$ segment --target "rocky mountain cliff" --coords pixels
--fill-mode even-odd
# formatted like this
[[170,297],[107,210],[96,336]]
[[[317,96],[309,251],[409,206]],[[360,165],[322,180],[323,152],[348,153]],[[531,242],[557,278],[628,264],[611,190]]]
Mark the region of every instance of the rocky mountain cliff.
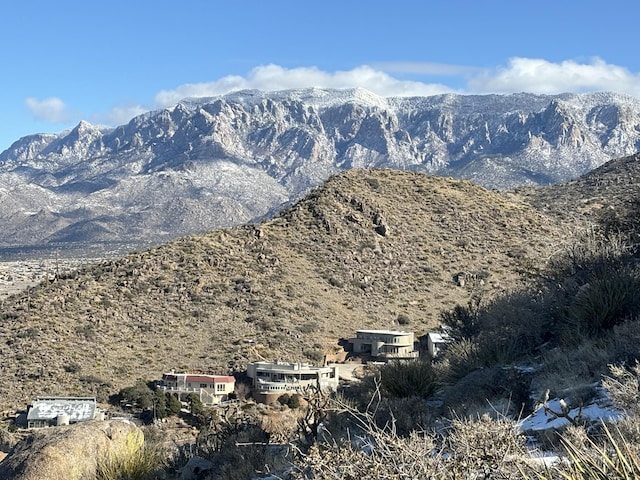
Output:
[[523,185],[548,184],[572,179],[614,158],[635,153],[640,147],[640,99],[608,93],[546,96],[526,94],[474,96],[446,95],[417,98],[383,98],[363,90],[333,90],[311,89],[271,93],[244,91],[217,98],[186,100],[172,108],[147,113],[111,130],[83,122],[64,133],[24,137],[0,154],[0,200],[2,204],[0,246],[48,244],[58,242],[159,242],[170,238],[253,221],[272,214],[341,170],[355,168],[388,168],[470,179],[486,187],[503,189]]

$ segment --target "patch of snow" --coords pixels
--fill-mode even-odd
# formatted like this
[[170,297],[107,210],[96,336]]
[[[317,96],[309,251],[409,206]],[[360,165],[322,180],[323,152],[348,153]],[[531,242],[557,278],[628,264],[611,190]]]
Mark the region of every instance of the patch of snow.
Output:
[[[566,417],[557,417],[551,413],[546,411],[541,404],[533,413],[524,419],[517,423],[518,430],[522,432],[530,432],[541,431],[551,429],[560,429],[571,424]],[[572,418],[577,417],[580,412],[583,420],[594,421],[601,420],[606,422],[613,421],[617,421],[622,418],[623,412],[611,405],[606,399],[602,401],[590,404],[583,407],[581,412],[579,408],[572,408],[567,414]],[[552,399],[547,402],[550,409],[557,412],[561,412],[561,399]]]

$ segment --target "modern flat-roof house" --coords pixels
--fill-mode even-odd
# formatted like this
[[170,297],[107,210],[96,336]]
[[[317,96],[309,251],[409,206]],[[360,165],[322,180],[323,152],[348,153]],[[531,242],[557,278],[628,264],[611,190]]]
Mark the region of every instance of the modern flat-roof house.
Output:
[[336,390],[339,383],[338,369],[337,365],[323,367],[313,366],[307,363],[255,362],[247,365],[247,374],[253,381],[253,392],[256,399],[268,403],[275,400],[282,394],[299,392],[308,387],[316,387],[322,390]]
[[233,376],[200,374],[178,373],[171,372],[163,374],[161,388],[167,392],[176,396],[181,400],[186,400],[186,398],[191,392],[197,394],[204,405],[215,405],[227,400],[235,388],[235,379]]
[[445,350],[447,346],[451,341],[451,337],[447,333],[443,332],[430,332],[427,336],[427,341],[428,351],[431,358],[436,358],[441,352]]
[[93,420],[100,417],[97,407],[96,398],[92,397],[38,397],[29,405],[27,415],[27,428],[43,428],[55,426],[67,425],[79,422]]
[[419,352],[415,350],[414,333],[412,332],[385,330],[356,330],[356,337],[347,340],[353,345],[354,353],[367,355],[385,360],[392,359],[409,359],[418,358]]

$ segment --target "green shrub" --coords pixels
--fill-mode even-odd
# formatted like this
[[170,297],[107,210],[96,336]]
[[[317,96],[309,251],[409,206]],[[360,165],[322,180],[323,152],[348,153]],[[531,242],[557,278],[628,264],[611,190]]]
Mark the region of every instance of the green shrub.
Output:
[[480,303],[480,299],[475,298],[470,300],[467,306],[457,305],[450,311],[445,311],[441,313],[441,320],[443,324],[449,327],[451,336],[458,340],[474,338],[481,330],[479,319]]
[[384,365],[380,369],[380,382],[383,392],[388,395],[399,398],[416,396],[423,398],[427,398],[434,392],[438,385],[436,375],[432,365],[430,361],[416,360],[409,361],[392,361]]
[[182,405],[181,401],[175,396],[167,392],[166,395],[167,400],[166,401],[168,415],[177,415],[181,411]]
[[628,319],[640,314],[640,279],[637,273],[627,268],[613,270],[608,268],[599,272],[595,272],[588,282],[581,286],[568,307],[565,329],[574,329],[590,336],[597,336]]
[[195,416],[200,416],[204,414],[204,407],[200,398],[197,393],[189,393],[187,397],[187,402],[189,405],[191,414]]
[[289,393],[285,393],[281,395],[280,395],[277,400],[282,406],[286,405],[289,403],[291,396]]
[[122,403],[126,403],[137,407],[142,410],[149,410],[153,405],[154,393],[145,381],[139,381],[135,386],[131,386],[121,389],[117,395],[110,397],[110,403],[118,406]]

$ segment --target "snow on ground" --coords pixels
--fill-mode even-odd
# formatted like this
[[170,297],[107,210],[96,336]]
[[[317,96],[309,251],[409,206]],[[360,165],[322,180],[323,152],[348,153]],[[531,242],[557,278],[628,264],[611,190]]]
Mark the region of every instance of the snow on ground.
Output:
[[[560,429],[570,424],[570,421],[564,417],[556,417],[541,405],[530,415],[517,423],[518,429],[523,432],[530,432],[554,429]],[[583,407],[581,413],[579,408],[571,408],[568,413],[568,417],[575,418],[580,414],[583,420],[590,421],[596,421],[601,420],[607,422],[619,420],[624,415],[622,411],[614,407],[608,399],[604,398]],[[562,412],[561,399],[552,399],[547,402],[549,409],[555,412]]]

